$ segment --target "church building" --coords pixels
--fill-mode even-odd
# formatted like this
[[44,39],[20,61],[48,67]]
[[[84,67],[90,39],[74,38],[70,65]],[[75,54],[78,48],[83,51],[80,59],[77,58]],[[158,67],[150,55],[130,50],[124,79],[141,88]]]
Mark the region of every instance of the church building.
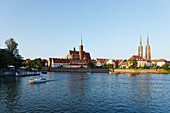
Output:
[[149,42],[149,35],[147,35],[147,41],[146,50],[146,54],[145,58],[149,60],[151,60],[151,54]]
[[81,37],[81,42],[79,46],[79,51],[76,51],[75,47],[73,50],[69,50],[69,52],[67,56],[67,59],[78,60],[91,60],[91,58],[90,53],[83,51],[82,39]]
[[151,52],[149,42],[149,35],[147,35],[147,42],[146,49],[145,53],[146,51],[145,56],[144,58],[143,55],[143,49],[141,35],[140,38],[140,46],[138,48],[138,56],[142,57],[145,59],[151,60]]

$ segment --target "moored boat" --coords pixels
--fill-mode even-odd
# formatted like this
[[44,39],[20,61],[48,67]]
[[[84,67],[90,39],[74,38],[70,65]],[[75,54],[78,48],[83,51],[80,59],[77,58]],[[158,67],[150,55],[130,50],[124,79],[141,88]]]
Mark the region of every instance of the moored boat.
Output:
[[40,73],[44,74],[47,74],[47,71],[43,71]]

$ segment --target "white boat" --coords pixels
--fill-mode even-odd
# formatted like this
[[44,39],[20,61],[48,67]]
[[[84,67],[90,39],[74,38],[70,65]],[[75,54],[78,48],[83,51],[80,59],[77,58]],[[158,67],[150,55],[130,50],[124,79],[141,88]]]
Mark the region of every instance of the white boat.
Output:
[[39,78],[35,79],[31,78],[31,80],[29,80],[30,85],[31,84],[38,83],[42,83],[48,81],[44,78]]

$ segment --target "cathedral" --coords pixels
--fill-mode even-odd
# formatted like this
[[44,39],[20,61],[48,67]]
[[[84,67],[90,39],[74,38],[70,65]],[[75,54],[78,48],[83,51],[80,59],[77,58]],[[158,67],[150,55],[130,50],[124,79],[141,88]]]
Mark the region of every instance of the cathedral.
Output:
[[151,52],[149,42],[149,34],[147,34],[147,42],[145,54],[145,57],[143,57],[143,49],[141,35],[140,38],[140,44],[138,48],[138,56],[140,56],[144,58],[145,59],[151,60]]
[[75,47],[73,50],[69,50],[69,52],[67,56],[67,59],[78,60],[91,60],[91,58],[90,53],[83,51],[83,48],[82,39],[81,37],[81,42],[79,46],[79,51],[76,51]]

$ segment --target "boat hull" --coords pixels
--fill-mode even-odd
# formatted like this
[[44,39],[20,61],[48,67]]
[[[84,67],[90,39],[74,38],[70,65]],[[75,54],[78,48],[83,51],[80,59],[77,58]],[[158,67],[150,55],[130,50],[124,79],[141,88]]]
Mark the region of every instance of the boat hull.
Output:
[[30,84],[41,83],[47,82],[47,80],[29,80],[29,82]]

